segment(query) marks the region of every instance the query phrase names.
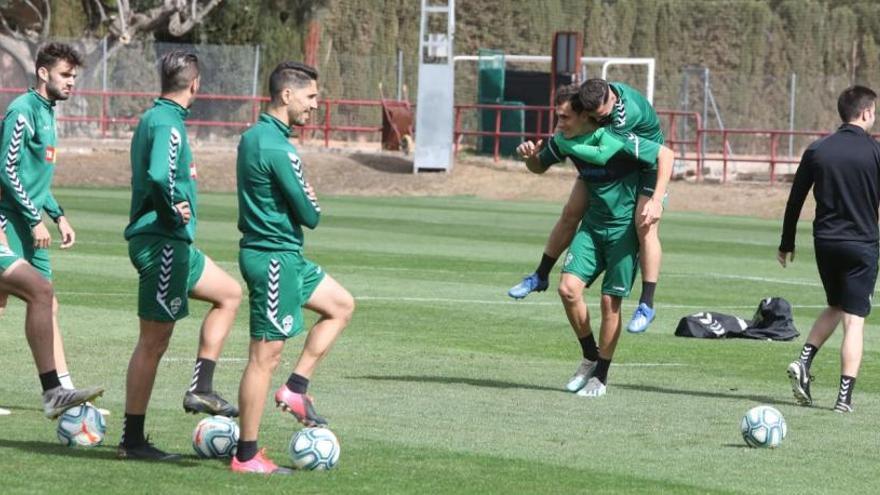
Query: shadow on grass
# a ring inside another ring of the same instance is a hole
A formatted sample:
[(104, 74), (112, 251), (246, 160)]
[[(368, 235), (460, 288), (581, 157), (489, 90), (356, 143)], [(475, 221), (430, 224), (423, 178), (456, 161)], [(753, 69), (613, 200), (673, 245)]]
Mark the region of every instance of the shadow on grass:
[(715, 391), (683, 390), (646, 385), (621, 384), (613, 383), (613, 387), (637, 391), (699, 397), (726, 399), (748, 400), (763, 404), (770, 404), (790, 406), (797, 405), (794, 401), (787, 401), (772, 397), (765, 396), (735, 393), (728, 393)]
[(4, 439), (0, 439), (0, 448), (7, 448), (19, 450), (24, 452), (35, 453), (43, 455), (49, 455), (62, 456), (66, 458), (76, 457), (100, 460), (110, 460), (114, 462), (133, 462), (137, 463), (141, 462), (153, 464), (159, 464), (182, 467), (194, 467), (200, 464), (193, 459), (184, 458), (180, 461), (172, 462), (156, 462), (131, 460), (121, 461), (116, 458), (116, 451), (115, 447), (107, 446), (102, 446), (90, 448), (69, 448), (56, 443), (41, 441), (35, 441)]
[(392, 381), (426, 383), (455, 384), (468, 385), (478, 387), (501, 389), (519, 389), (568, 393), (560, 388), (554, 388), (537, 385), (525, 384), (495, 380), (480, 379), (463, 377), (428, 376), (406, 375), (366, 375), (364, 376), (351, 376), (347, 378), (381, 381)]
[(728, 444), (723, 444), (722, 446), (727, 448), (748, 449), (752, 449), (747, 444), (743, 443), (726, 443)]

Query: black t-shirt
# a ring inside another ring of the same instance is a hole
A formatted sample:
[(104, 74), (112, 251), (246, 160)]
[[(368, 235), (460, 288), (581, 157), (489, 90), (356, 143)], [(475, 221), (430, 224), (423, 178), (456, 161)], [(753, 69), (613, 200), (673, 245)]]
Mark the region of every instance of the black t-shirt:
[(814, 237), (818, 239), (877, 242), (880, 237), (878, 233), (878, 208), (880, 204), (880, 144), (859, 126), (844, 123), (835, 133), (818, 140), (810, 145), (804, 153), (796, 173), (786, 208), (781, 241), (779, 249), (784, 252), (794, 251), (797, 221), (807, 194), (812, 186), (816, 203), (816, 212), (813, 228)]

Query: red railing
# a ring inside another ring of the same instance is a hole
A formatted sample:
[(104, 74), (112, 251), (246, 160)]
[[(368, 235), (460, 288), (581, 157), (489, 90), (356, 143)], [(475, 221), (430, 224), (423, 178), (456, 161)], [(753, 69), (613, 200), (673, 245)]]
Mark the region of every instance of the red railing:
[[(340, 124), (333, 124), (332, 119), (333, 115), (338, 114), (341, 107), (374, 107), (381, 108), (382, 104), (379, 100), (329, 99), (318, 101), (324, 112), (322, 121), (299, 127), (301, 140), (305, 140), (317, 131), (322, 133), (325, 148), (329, 146), (330, 137), (333, 132), (372, 133), (381, 133), (381, 124), (372, 126)], [(102, 98), (98, 116), (59, 116), (58, 122), (67, 122), (95, 123), (99, 125), (102, 137), (106, 137), (111, 125), (136, 125), (139, 118), (128, 116), (122, 117), (110, 115), (109, 108), (111, 98), (156, 98), (160, 94), (151, 92), (122, 91), (76, 90), (73, 96), (94, 97)], [(251, 121), (233, 121), (187, 119), (187, 125), (194, 127), (221, 127), (244, 128), (249, 127), (257, 120), (262, 103), (269, 100), (264, 97), (212, 94), (199, 94), (197, 99), (211, 101), (230, 101), (251, 102)], [(0, 94), (20, 94), (26, 91), (26, 88), (0, 88)]]
[[(798, 164), (799, 157), (779, 154), (779, 141), (781, 137), (798, 136), (825, 136), (829, 131), (806, 130), (746, 129), (704, 129), (699, 113), (668, 110), (657, 110), (658, 116), (665, 120), (666, 144), (675, 152), (678, 162), (694, 162), (694, 176), (699, 181), (703, 180), (703, 172), (707, 162), (722, 162), (721, 181), (727, 182), (730, 163), (768, 163), (771, 185), (777, 181), (776, 167), (780, 164)], [(454, 107), (454, 151), (456, 155), (460, 152), (462, 139), (467, 136), (490, 137), (494, 140), (493, 154), (495, 161), (499, 161), (501, 138), (509, 137), (540, 139), (552, 135), (553, 108), (545, 106), (510, 106), (494, 104), (461, 104)], [(378, 134), (382, 133), (381, 112), (377, 112), (377, 125), (334, 123), (333, 119), (344, 113), (344, 107), (382, 107), (381, 100), (327, 99), (318, 102), (324, 113), (316, 121), (300, 128), (300, 139), (304, 141), (311, 138), (315, 132), (321, 132), (325, 148), (329, 146), (333, 132), (344, 132), (360, 134)], [(155, 98), (159, 94), (150, 92), (121, 91), (77, 90), (74, 96), (97, 97), (102, 101), (98, 116), (59, 116), (59, 122), (76, 122), (97, 123), (104, 138), (112, 125), (134, 125), (139, 120), (132, 116), (110, 116), (110, 104), (112, 98)], [(250, 102), (250, 121), (186, 120), (189, 126), (246, 128), (257, 120), (262, 103), (269, 100), (264, 97), (211, 94), (199, 94), (199, 100)], [(537, 128), (532, 132), (502, 131), (502, 112), (512, 110), (535, 112)], [(759, 140), (765, 140), (767, 152), (750, 155), (734, 155), (730, 153), (730, 140), (731, 136), (751, 136)], [(464, 129), (464, 112), (494, 110), (494, 128), (490, 130)], [(704, 141), (710, 136), (720, 136), (721, 150), (711, 153)], [(683, 120), (693, 130), (687, 132), (691, 139), (679, 136), (679, 125)], [(25, 92), (26, 88), (0, 88), (0, 94), (19, 94)]]

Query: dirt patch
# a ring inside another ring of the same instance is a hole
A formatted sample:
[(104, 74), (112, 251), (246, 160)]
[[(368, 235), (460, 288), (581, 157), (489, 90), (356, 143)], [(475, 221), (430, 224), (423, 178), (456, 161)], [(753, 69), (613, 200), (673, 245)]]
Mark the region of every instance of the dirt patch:
[[(360, 151), (348, 149), (327, 149), (309, 146), (300, 148), (308, 178), (319, 194), (374, 196), (439, 196), (470, 195), (493, 199), (565, 201), (575, 178), (574, 170), (566, 167), (555, 168), (540, 176), (529, 173), (522, 164), (514, 161), (494, 162), (487, 158), (461, 156), (450, 173), (412, 173), (412, 157), (397, 153)], [(771, 186), (765, 183), (696, 184), (688, 181), (674, 181), (670, 187), (669, 209), (673, 211), (687, 211), (781, 219), (790, 187), (785, 184)], [(128, 142), (119, 140), (97, 141), (61, 141), (59, 164), (56, 170), (55, 184), (61, 186), (104, 186), (129, 187), (130, 181)], [(233, 146), (196, 146), (194, 154), (198, 172), (200, 191), (233, 191), (235, 187), (235, 150)], [(814, 208), (810, 197), (804, 208), (805, 216), (811, 216)]]

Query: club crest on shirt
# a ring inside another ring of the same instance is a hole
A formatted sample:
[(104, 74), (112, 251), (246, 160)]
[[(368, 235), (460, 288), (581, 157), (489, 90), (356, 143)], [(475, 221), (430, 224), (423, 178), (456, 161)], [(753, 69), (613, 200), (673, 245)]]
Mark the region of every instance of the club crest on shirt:
[(293, 316), (288, 314), (283, 318), (282, 325), (283, 330), (285, 334), (289, 334), (289, 333), (292, 329), (294, 321), (294, 320)]
[(197, 179), (198, 177), (197, 172), (197, 168), (195, 163), (191, 163), (193, 164), (190, 164), (190, 178), (193, 179)]
[(46, 149), (45, 161), (48, 163), (55, 163), (57, 155), (56, 152), (56, 148), (53, 146), (48, 146)]

